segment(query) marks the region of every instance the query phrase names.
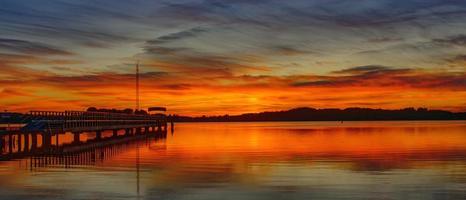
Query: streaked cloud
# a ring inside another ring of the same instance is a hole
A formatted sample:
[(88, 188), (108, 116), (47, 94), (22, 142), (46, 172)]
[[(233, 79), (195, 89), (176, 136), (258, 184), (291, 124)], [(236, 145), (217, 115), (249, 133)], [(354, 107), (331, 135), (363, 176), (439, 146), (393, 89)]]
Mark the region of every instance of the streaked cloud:
[(439, 39), (433, 39), (433, 42), (442, 45), (451, 45), (455, 46), (466, 47), (466, 33), (465, 35), (461, 34), (461, 35), (450, 36), (450, 37)]
[(459, 70), (465, 70), (466, 68), (466, 54), (464, 55), (457, 55), (451, 58), (447, 58), (446, 60), (449, 66), (453, 67), (457, 67), (461, 69)]
[(38, 55), (72, 55), (72, 53), (65, 50), (60, 49), (44, 44), (43, 44), (36, 42), (31, 42), (23, 40), (10, 39), (4, 38), (0, 38), (0, 50), (11, 52)]
[(355, 75), (362, 74), (370, 74), (384, 72), (403, 71), (410, 70), (408, 69), (396, 69), (392, 67), (383, 66), (379, 65), (368, 65), (366, 66), (361, 66), (353, 67), (337, 71), (335, 71), (332, 73), (339, 74), (357, 74)]

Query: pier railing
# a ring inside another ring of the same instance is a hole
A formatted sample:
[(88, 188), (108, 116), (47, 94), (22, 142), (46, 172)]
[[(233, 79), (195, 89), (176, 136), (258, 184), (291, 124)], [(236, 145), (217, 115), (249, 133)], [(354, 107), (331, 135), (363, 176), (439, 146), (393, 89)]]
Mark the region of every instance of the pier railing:
[(114, 119), (116, 120), (120, 119), (131, 120), (142, 120), (159, 119), (161, 116), (153, 115), (142, 115), (132, 114), (120, 113), (98, 112), (76, 111), (66, 111), (62, 112), (50, 111), (30, 111), (28, 115), (35, 117), (41, 117), (53, 119), (71, 119), (94, 120), (110, 120)]
[(30, 111), (26, 116), (25, 114), (23, 121), (28, 125), (24, 126), (26, 130), (44, 130), (48, 131), (53, 130), (71, 130), (75, 129), (82, 130), (86, 129), (90, 130), (109, 129), (118, 129), (132, 127), (166, 127), (166, 117), (163, 115), (144, 115), (120, 113), (98, 112), (76, 111), (66, 111), (62, 112), (50, 111)]

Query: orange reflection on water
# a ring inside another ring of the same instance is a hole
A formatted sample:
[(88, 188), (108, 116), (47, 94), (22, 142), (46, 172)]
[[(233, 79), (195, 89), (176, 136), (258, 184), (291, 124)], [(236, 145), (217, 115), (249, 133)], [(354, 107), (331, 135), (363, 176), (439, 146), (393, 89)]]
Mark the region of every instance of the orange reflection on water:
[[(305, 176), (318, 176), (320, 172), (328, 180), (338, 183), (338, 179), (333, 176), (334, 171), (384, 171), (394, 169), (402, 169), (433, 170), (438, 173), (447, 167), (452, 170), (457, 162), (464, 163), (466, 152), (466, 124), (462, 122), (343, 122), (306, 122), (300, 123), (279, 122), (275, 123), (195, 123), (177, 124), (174, 135), (167, 138), (164, 149), (141, 148), (140, 153), (143, 167), (159, 166), (163, 171), (154, 175), (151, 179), (157, 187), (163, 187), (166, 183), (177, 184), (212, 184), (226, 182), (240, 182), (244, 184), (263, 184), (269, 180), (263, 180), (275, 176), (281, 177), (276, 181), (281, 181), (285, 174), (293, 184), (297, 184), (292, 180), (299, 177), (295, 170), (302, 170)], [(135, 158), (127, 159), (129, 154), (134, 156), (134, 152), (118, 158), (114, 162), (131, 164)], [(347, 179), (351, 180), (357, 175), (351, 174)], [(459, 170), (464, 170), (463, 165), (459, 165)], [(319, 171), (320, 166), (327, 170)]]
[(432, 122), (418, 122), (413, 125), (408, 122), (347, 122), (343, 123), (337, 122), (313, 122), (307, 123), (258, 123), (243, 124), (239, 123), (226, 124), (222, 123), (182, 124), (177, 125), (175, 136), (167, 141), (168, 151), (173, 150), (185, 154), (209, 154), (226, 151), (245, 152), (257, 152), (308, 153), (334, 153), (350, 155), (355, 154), (373, 154), (382, 156), (387, 153), (424, 151), (466, 150), (466, 124), (462, 122), (453, 122), (446, 126), (440, 123)]
[[(307, 192), (312, 190), (313, 194), (328, 191), (332, 196), (339, 193), (344, 198), (353, 195), (354, 199), (360, 199), (362, 193), (373, 197), (396, 192), (404, 194), (406, 186), (419, 190), (418, 194), (430, 195), (440, 189), (452, 194), (456, 191), (458, 183), (464, 183), (465, 178), (466, 136), (466, 123), (462, 121), (434, 122), (284, 122), (262, 123), (176, 123), (175, 133), (164, 139), (143, 139), (131, 145), (125, 144), (119, 153), (87, 166), (77, 166), (63, 170), (56, 166), (27, 173), (9, 169), (19, 165), (26, 166), (18, 162), (14, 164), (0, 163), (0, 178), (6, 181), (0, 182), (0, 186), (24, 191), (24, 185), (31, 185), (46, 191), (52, 188), (62, 187), (56, 183), (67, 183), (66, 189), (74, 191), (66, 194), (79, 194), (85, 191), (92, 193), (104, 191), (108, 194), (128, 196), (139, 194), (151, 197), (155, 191), (164, 194), (168, 191), (175, 191), (176, 194), (193, 191), (203, 197), (216, 197), (217, 191), (230, 193), (236, 199), (256, 194), (261, 191), (268, 195), (283, 191), (284, 188), (303, 197), (309, 197)], [(94, 139), (94, 133), (81, 134), (81, 142)], [(71, 133), (61, 136), (64, 142), (71, 142), (73, 137)]]
[[(139, 153), (142, 161), (148, 165), (156, 164), (167, 165), (198, 162), (201, 157), (207, 164), (226, 162), (230, 164), (238, 162), (279, 162), (300, 159), (343, 159), (358, 160), (363, 159), (381, 162), (395, 163), (403, 160), (418, 159), (446, 160), (463, 158), (466, 153), (466, 123), (462, 121), (439, 122), (425, 121), (423, 122), (284, 122), (238, 123), (182, 123), (176, 124), (175, 133), (164, 140), (153, 140), (140, 146)], [(107, 159), (102, 165), (133, 166), (137, 148), (131, 147), (119, 155)], [(74, 138), (72, 133), (67, 133), (52, 137), (52, 145), (60, 145), (73, 143)], [(80, 134), (80, 141), (84, 142), (95, 139), (94, 132)], [(102, 137), (112, 137), (112, 131), (104, 131)], [(38, 135), (39, 147), (41, 142), (41, 136)]]

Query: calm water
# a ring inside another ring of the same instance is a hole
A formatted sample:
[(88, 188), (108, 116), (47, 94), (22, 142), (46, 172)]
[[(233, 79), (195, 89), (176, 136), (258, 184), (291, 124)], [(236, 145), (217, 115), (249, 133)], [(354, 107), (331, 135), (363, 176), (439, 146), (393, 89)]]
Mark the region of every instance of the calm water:
[(337, 199), (466, 199), (466, 121), (461, 121), (447, 122), (316, 122), (293, 123), (289, 122), (269, 123), (189, 123), (177, 124), (174, 134), (164, 139), (145, 139), (131, 145), (126, 145), (105, 158), (92, 164), (74, 165), (67, 167), (52, 164), (41, 167), (30, 167), (30, 159), (25, 159), (0, 162), (0, 199), (191, 199)]

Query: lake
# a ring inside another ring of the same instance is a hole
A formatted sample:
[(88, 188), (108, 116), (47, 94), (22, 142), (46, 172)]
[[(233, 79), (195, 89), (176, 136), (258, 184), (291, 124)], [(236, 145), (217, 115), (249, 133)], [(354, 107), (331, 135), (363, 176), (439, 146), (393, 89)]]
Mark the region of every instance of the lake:
[[(173, 134), (169, 133), (166, 138), (145, 138), (132, 141), (105, 151), (100, 159), (88, 161), (84, 158), (74, 164), (64, 165), (52, 161), (45, 165), (32, 166), (33, 158), (24, 158), (0, 162), (0, 199), (213, 199), (231, 200), (246, 199), (409, 199), (466, 199), (466, 121), (392, 121), (388, 122), (262, 122), (240, 123), (177, 123)], [(72, 135), (66, 134), (59, 139), (64, 143), (71, 141)], [(81, 139), (92, 138), (94, 133), (87, 133)], [(8, 156), (4, 146), (3, 157)]]

